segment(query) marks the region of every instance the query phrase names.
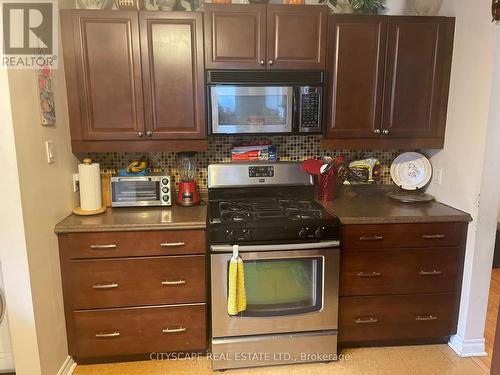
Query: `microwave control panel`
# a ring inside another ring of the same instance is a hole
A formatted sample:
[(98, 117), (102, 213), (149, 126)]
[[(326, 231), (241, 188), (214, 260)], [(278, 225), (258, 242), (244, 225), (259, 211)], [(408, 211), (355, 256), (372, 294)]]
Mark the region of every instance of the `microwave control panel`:
[(322, 92), (322, 87), (315, 87), (305, 86), (300, 88), (300, 112), (299, 116), (300, 120), (299, 128), (300, 132), (320, 132), (321, 130)]

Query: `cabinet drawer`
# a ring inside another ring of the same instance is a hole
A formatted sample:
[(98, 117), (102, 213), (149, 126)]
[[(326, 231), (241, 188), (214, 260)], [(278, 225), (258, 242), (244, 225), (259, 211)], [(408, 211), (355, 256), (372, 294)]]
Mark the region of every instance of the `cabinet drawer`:
[(73, 309), (83, 309), (121, 307), (145, 305), (186, 303), (195, 302), (205, 302), (205, 255), (184, 256), (149, 258), (105, 259), (99, 260), (75, 260), (70, 262), (69, 278), (70, 294), (73, 301)]
[(113, 309), (96, 311), (74, 312), (76, 353), (70, 353), (78, 358), (90, 358), (175, 351), (202, 350), (206, 348), (206, 318), (205, 305), (158, 307), (150, 308)]
[(125, 257), (160, 255), (199, 254), (205, 253), (205, 230), (177, 230), (175, 231), (154, 231), (132, 232), (111, 232), (89, 233), (75, 233), (60, 237), (61, 238), (64, 251), (70, 251), (69, 259), (90, 258)]
[(370, 225), (347, 225), (342, 227), (342, 246), (346, 249), (373, 249), (393, 247), (453, 247), (461, 245), (462, 240), (465, 234), (466, 224), (462, 223), (423, 223), (421, 224), (392, 224)]
[(455, 293), (458, 285), (458, 274), (460, 270), (459, 261), (462, 251), (458, 248), (431, 248), (421, 249), (408, 248), (406, 249), (381, 249), (377, 251), (363, 250), (342, 253), (340, 291), (341, 295), (365, 295), (388, 294), (426, 293)]
[(431, 338), (448, 336), (455, 333), (456, 327), (454, 312), (456, 308), (456, 294), (434, 294), (432, 295), (385, 296), (351, 297), (341, 297), (339, 308), (339, 341), (346, 342), (358, 342)]

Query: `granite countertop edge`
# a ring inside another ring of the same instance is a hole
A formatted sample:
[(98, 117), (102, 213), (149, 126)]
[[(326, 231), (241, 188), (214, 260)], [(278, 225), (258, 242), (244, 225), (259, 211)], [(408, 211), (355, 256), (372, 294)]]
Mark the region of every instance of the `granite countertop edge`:
[(179, 223), (177, 224), (169, 223), (167, 224), (128, 224), (124, 225), (116, 224), (104, 226), (98, 226), (94, 227), (90, 226), (71, 226), (63, 225), (59, 226), (57, 224), (53, 232), (56, 234), (83, 233), (108, 232), (138, 231), (149, 231), (172, 230), (206, 229), (206, 223)]

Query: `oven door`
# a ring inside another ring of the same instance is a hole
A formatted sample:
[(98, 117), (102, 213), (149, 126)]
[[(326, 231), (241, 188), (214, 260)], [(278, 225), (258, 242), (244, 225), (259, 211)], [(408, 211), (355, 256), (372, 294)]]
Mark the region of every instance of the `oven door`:
[(160, 181), (158, 178), (150, 177), (113, 177), (111, 180), (111, 195), (112, 207), (148, 206), (158, 206), (162, 205), (160, 186)]
[(210, 87), (211, 109), (212, 133), (219, 134), (262, 133), (292, 133), (293, 108), (293, 87), (289, 86), (276, 87), (272, 86), (259, 86), (255, 87), (221, 85)]
[[(231, 253), (211, 254), (212, 321), (212, 337), (223, 337), (261, 334), (329, 330), (337, 330), (338, 302), (339, 248), (325, 248), (302, 250), (293, 250), (293, 245), (274, 245), (271, 249), (276, 250), (280, 246), (287, 250), (280, 251), (259, 251), (245, 252), (245, 246), (240, 246), (240, 257), (244, 260), (245, 272), (245, 283), (247, 298), (247, 310), (232, 317), (227, 312), (228, 280), (228, 272)], [(247, 246), (251, 248), (267, 247), (263, 246)], [(319, 244), (309, 244), (313, 247)]]

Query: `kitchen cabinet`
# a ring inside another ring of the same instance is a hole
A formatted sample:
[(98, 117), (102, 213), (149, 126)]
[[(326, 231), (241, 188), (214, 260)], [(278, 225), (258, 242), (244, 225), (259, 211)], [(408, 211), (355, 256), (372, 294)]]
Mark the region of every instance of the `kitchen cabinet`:
[(204, 230), (163, 230), (155, 231), (76, 233), (59, 233), (59, 247), (69, 353), (80, 363), (105, 361), (117, 357), (129, 356), (135, 358), (148, 355), (152, 352), (193, 351), (203, 352), (207, 349), (206, 318), (206, 247)]
[(301, 69), (324, 70), (326, 62), (327, 7), (323, 6), (296, 5), (230, 4), (205, 4), (205, 68), (210, 69)]
[(327, 71), (329, 76), (327, 100), (326, 129), (323, 144), (324, 148), (391, 148), (398, 147), (443, 148), (444, 140), (454, 32), (454, 18), (436, 17), (333, 15), (329, 17)]
[[(69, 108), (72, 124), (79, 123), (80, 136), (82, 140), (114, 140), (137, 139), (139, 134), (144, 134), (144, 122), (143, 99), (138, 22), (137, 12), (89, 11), (68, 12), (72, 20), (72, 33), (63, 23), (63, 32), (73, 36), (73, 40), (67, 42), (63, 47), (65, 54), (65, 68), (70, 72), (74, 70), (75, 80), (68, 76), (67, 81), (68, 94), (77, 98), (71, 97)], [(69, 56), (71, 48), (74, 52)]]
[(342, 240), (339, 315), (339, 341), (344, 347), (384, 343), (415, 343), (421, 340), (432, 342), (445, 340), (456, 332), (458, 319), (467, 227), (467, 223), (423, 223), (411, 224), (343, 225), (342, 230)]
[(60, 13), (72, 144), (73, 152), (86, 152), (129, 151), (134, 152), (170, 150), (174, 151), (189, 150), (198, 151), (206, 149), (205, 102), (203, 83), (203, 38), (201, 13), (191, 12), (161, 12), (64, 10)]

